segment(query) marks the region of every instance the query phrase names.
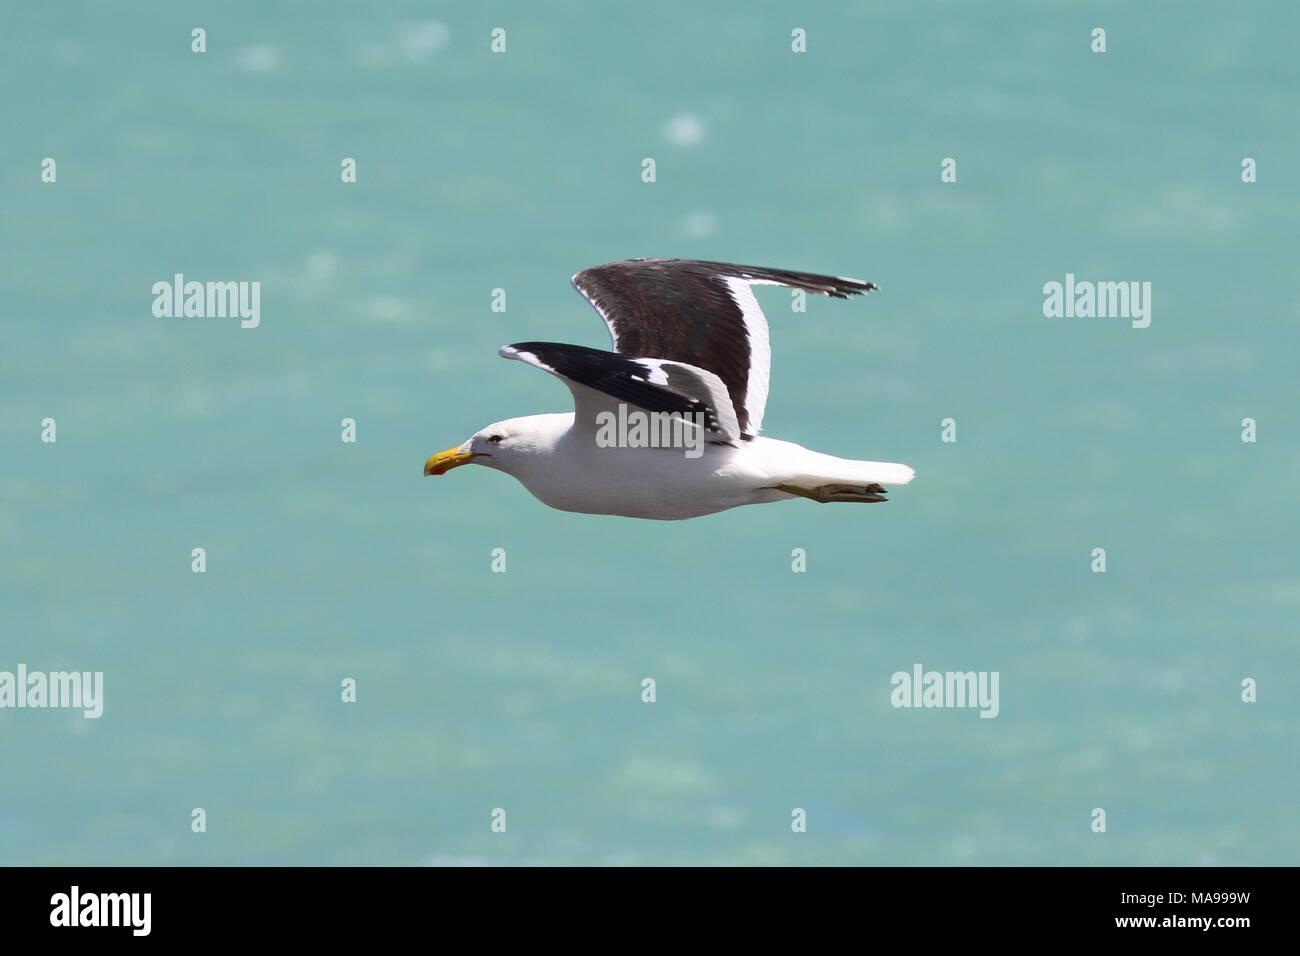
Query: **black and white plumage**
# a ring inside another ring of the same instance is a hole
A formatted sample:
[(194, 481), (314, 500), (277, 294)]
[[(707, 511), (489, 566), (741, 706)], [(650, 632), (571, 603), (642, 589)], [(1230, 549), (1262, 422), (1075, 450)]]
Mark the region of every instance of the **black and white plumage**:
[[(734, 441), (742, 436), (726, 385), (718, 375), (703, 368), (662, 359), (636, 358), (586, 347), (542, 342), (529, 342), (505, 346), (499, 350), (503, 357), (524, 361), (557, 376), (572, 386), (576, 384), (649, 411), (674, 415), (703, 416), (707, 433), (718, 440)], [(586, 396), (576, 393), (578, 403)]]
[[(771, 355), (767, 322), (750, 287), (769, 283), (842, 299), (878, 288), (861, 280), (716, 262), (674, 259), (634, 259), (583, 270), (571, 282), (605, 320), (615, 351), (549, 342), (523, 342), (501, 348), (501, 356), (529, 363), (562, 379), (574, 394), (574, 414), (528, 416), (490, 425), (463, 444), (429, 458), (424, 473), (437, 474), (470, 461), (514, 474), (541, 501), (562, 510), (671, 520), (698, 516), (741, 505), (801, 496), (820, 501), (884, 501), (884, 484), (906, 484), (914, 474), (906, 465), (833, 458), (787, 442), (759, 437), (767, 398)], [(684, 456), (680, 447), (653, 447), (604, 441), (597, 425), (630, 409), (694, 423), (699, 454)]]
[(605, 320), (617, 353), (633, 356), (652, 356), (703, 368), (716, 374), (727, 387), (742, 435), (755, 435), (760, 430), (768, 392), (770, 349), (767, 322), (750, 287), (757, 284), (774, 284), (844, 299), (877, 288), (872, 282), (715, 262), (674, 259), (636, 259), (585, 269), (570, 281)]

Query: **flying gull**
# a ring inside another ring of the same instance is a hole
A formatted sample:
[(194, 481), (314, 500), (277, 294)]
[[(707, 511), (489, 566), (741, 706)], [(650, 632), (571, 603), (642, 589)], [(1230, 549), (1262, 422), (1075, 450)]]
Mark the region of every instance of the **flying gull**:
[[(436, 476), (470, 462), (514, 475), (540, 502), (563, 511), (665, 520), (693, 518), (740, 506), (802, 497), (820, 502), (885, 502), (885, 486), (908, 484), (915, 473), (905, 464), (836, 458), (789, 442), (759, 436), (768, 392), (770, 352), (767, 322), (750, 287), (777, 285), (842, 299), (878, 288), (871, 282), (799, 272), (684, 259), (633, 259), (585, 269), (571, 281), (601, 316), (612, 336), (614, 352), (552, 342), (526, 342), (502, 347), (499, 354), (540, 368), (563, 380), (573, 394), (575, 412), (516, 417), (487, 426), (461, 444), (428, 458), (423, 474)], [(644, 439), (655, 431), (648, 425), (672, 423), (677, 441), (661, 443)]]

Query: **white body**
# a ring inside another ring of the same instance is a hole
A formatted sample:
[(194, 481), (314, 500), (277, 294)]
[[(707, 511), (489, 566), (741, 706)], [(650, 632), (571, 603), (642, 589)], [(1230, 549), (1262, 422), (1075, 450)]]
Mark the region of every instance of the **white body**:
[[(705, 442), (701, 456), (688, 458), (683, 448), (653, 447), (600, 447), (591, 428), (574, 428), (574, 413), (527, 416), (491, 425), (461, 446), (462, 452), (480, 454), (473, 462), (512, 474), (540, 501), (557, 510), (663, 520), (689, 519), (744, 505), (777, 501), (797, 497), (772, 487), (781, 484), (810, 488), (833, 482), (892, 485), (909, 483), (914, 473), (908, 466), (896, 463), (849, 460), (822, 454), (792, 443), (759, 436), (735, 446)], [(493, 434), (505, 436), (499, 444), (486, 443)]]

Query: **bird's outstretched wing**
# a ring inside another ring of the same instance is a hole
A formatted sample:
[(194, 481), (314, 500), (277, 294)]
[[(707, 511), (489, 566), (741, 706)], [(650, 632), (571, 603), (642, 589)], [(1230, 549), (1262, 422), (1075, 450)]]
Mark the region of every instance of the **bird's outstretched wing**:
[(573, 276), (572, 283), (605, 320), (618, 355), (648, 356), (705, 370), (719, 377), (728, 392), (742, 437), (751, 437), (760, 431), (768, 390), (770, 351), (767, 322), (750, 287), (757, 284), (775, 284), (842, 299), (878, 288), (872, 283), (854, 279), (717, 262), (677, 259), (631, 259), (586, 269)]
[(581, 346), (546, 342), (526, 342), (501, 347), (502, 357), (523, 361), (559, 377), (570, 387), (575, 399), (575, 424), (584, 429), (596, 430), (600, 411), (616, 411), (619, 401), (648, 411), (684, 417), (687, 422), (701, 424), (709, 441), (735, 442), (741, 434), (727, 389), (719, 377), (712, 372), (686, 364), (657, 358), (636, 358)]

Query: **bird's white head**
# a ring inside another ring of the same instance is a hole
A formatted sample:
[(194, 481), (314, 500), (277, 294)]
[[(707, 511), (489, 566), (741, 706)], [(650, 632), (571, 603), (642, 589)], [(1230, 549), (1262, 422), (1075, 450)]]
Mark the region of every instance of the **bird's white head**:
[(480, 430), (460, 445), (435, 454), (425, 462), (424, 475), (442, 475), (453, 468), (472, 463), (486, 466), (515, 475), (519, 469), (551, 449), (566, 423), (572, 423), (573, 415), (536, 415), (511, 419), (491, 424)]

